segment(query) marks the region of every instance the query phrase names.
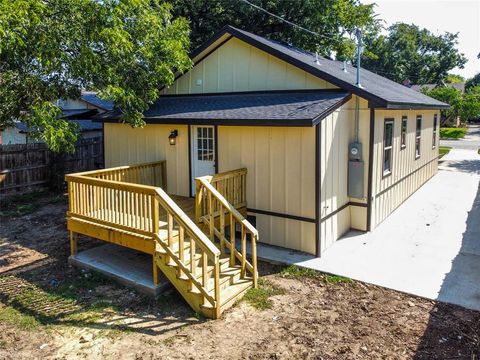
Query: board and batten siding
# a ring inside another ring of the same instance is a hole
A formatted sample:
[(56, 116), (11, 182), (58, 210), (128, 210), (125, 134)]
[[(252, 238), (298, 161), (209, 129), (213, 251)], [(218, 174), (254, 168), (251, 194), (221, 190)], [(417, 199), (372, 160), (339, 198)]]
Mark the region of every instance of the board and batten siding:
[[(166, 160), (167, 170), (167, 192), (174, 195), (189, 196), (189, 181), (188, 126), (184, 125), (165, 125), (149, 124), (142, 128), (133, 128), (128, 125), (124, 124), (104, 123), (105, 167), (123, 166), (155, 161)], [(168, 139), (170, 132), (175, 129), (179, 130), (175, 146), (170, 145)]]
[[(437, 110), (411, 110), (407, 111), (375, 110), (374, 162), (373, 177), (373, 190), (372, 213), (371, 226), (372, 230), (379, 224), (438, 171), (439, 119), (437, 123), (436, 147), (432, 148), (434, 113), (440, 118)], [(391, 174), (383, 177), (383, 140), (385, 119), (394, 119), (394, 125), (392, 168)], [(415, 135), (417, 114), (422, 116), (422, 123), (420, 153), (420, 158), (415, 159)], [(407, 116), (407, 124), (406, 147), (401, 150), (401, 122), (402, 116)]]
[[(367, 101), (360, 99), (359, 124), (359, 140), (363, 145), (364, 177), (364, 197), (360, 199), (348, 197), (348, 145), (355, 140), (355, 95), (352, 99), (321, 122), (321, 145), (320, 149), (321, 155), (321, 177), (320, 181), (321, 197), (320, 211), (321, 223), (320, 236), (321, 240), (320, 253), (322, 253), (351, 228), (362, 230), (366, 230), (366, 197), (368, 186), (368, 152), (369, 130), (369, 116), (370, 112)], [(365, 207), (354, 205), (346, 205), (351, 203), (360, 204), (365, 204)]]
[(274, 212), (278, 214), (291, 215), (309, 219), (310, 221), (295, 220), (272, 215), (267, 215), (251, 212), (249, 213), (256, 217), (256, 224), (261, 242), (315, 254), (315, 128), (285, 127), (252, 127), (218, 126), (219, 173), (244, 167), (248, 168), (247, 181), (247, 200), (248, 208), (263, 211)]
[(196, 64), (190, 71), (182, 75), (169, 87), (161, 92), (168, 95), (183, 94), (230, 92), (278, 90), (322, 89), (335, 88), (335, 86), (277, 58), (236, 38), (232, 38)]

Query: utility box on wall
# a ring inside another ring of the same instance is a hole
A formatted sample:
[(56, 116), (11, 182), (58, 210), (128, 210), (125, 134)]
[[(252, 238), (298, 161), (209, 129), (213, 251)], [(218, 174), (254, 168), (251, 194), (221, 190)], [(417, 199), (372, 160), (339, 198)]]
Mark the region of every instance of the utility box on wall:
[(356, 160), (349, 160), (348, 169), (348, 196), (355, 198), (360, 198), (358, 199), (364, 198), (364, 191), (363, 193), (364, 185), (364, 162)]

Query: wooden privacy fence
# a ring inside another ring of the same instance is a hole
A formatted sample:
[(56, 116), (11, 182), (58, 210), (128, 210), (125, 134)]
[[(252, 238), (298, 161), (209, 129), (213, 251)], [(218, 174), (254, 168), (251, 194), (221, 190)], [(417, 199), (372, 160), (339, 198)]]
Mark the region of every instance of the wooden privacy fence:
[(15, 145), (0, 145), (0, 197), (22, 194), (45, 189), (49, 187), (63, 187), (64, 183), (63, 178), (66, 173), (76, 172), (103, 168), (103, 141), (102, 137), (93, 137), (95, 138), (81, 139), (76, 143), (74, 154), (57, 154), (49, 150), (45, 143), (13, 144)]

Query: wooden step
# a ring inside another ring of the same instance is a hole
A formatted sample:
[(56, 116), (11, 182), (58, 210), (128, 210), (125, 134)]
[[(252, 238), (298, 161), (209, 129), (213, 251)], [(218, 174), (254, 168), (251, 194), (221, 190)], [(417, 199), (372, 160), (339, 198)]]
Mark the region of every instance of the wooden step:
[[(232, 284), (222, 291), (221, 290), (220, 303), (220, 313), (231, 307), (236, 301), (240, 300), (243, 296), (253, 285), (253, 280), (250, 278), (244, 278), (246, 279), (241, 279)], [(204, 304), (200, 306), (208, 311), (213, 310), (211, 304)]]
[[(167, 254), (158, 252), (155, 255), (155, 260), (158, 266), (161, 268), (163, 264), (176, 269), (178, 271), (178, 267), (176, 263), (171, 259), (169, 264), (165, 264), (164, 258)], [(224, 257), (219, 259), (220, 270), (220, 274), (227, 272), (231, 272), (234, 268), (230, 268), (229, 263), (229, 257)], [(203, 275), (201, 270), (199, 267), (202, 257), (201, 253), (196, 253), (194, 260), (196, 262), (197, 272), (195, 278), (200, 282), (202, 282)], [(189, 251), (185, 255), (183, 263), (188, 269), (190, 266), (190, 255)], [(212, 265), (208, 265), (207, 272), (209, 279), (213, 278), (214, 266)], [(188, 276), (184, 275), (183, 276), (177, 277), (188, 281)]]

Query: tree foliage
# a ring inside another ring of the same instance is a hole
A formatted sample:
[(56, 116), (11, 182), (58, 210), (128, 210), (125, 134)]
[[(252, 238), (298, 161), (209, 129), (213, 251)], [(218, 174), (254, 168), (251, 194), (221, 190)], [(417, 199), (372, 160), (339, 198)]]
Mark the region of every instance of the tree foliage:
[(450, 84), (463, 83), (465, 82), (465, 78), (463, 76), (455, 74), (448, 74), (445, 79), (445, 82)]
[(81, 89), (86, 88), (99, 91), (100, 96), (115, 102), (122, 114), (122, 120), (133, 126), (143, 126), (142, 112), (158, 98), (160, 86), (173, 83), (175, 70), (184, 71), (192, 65), (188, 56), (189, 46), (189, 27), (185, 19), (172, 19), (170, 5), (159, 0), (1, 0), (0, 5), (0, 105), (0, 127), (4, 128), (12, 125), (15, 118), (23, 120), (54, 150), (66, 149), (71, 150), (76, 137), (75, 127), (71, 123), (59, 118), (60, 111), (55, 104), (56, 99), (74, 98), (79, 96)]
[(467, 59), (456, 49), (458, 34), (446, 33), (437, 36), (426, 29), (421, 29), (417, 26), (403, 23), (397, 23), (388, 28), (388, 34), (367, 38), (366, 45), (374, 55), (364, 60), (364, 66), (371, 70), (400, 83), (407, 79), (416, 84), (425, 84), (429, 83), (440, 84), (446, 79), (450, 70), (456, 67), (462, 68)]
[(465, 86), (466, 90), (467, 90), (475, 86), (480, 85), (480, 73), (478, 73), (471, 78), (466, 81)]
[(378, 32), (378, 22), (374, 16), (373, 5), (363, 5), (357, 0), (262, 0), (249, 0), (253, 3), (278, 16), (324, 36), (316, 36), (292, 26), (263, 12), (240, 0), (175, 0), (173, 11), (175, 15), (188, 18), (192, 31), (191, 39), (193, 47), (197, 47), (207, 40), (225, 25), (232, 25), (271, 39), (288, 43), (300, 48), (328, 56), (334, 51), (338, 58), (344, 59), (353, 58), (355, 50), (355, 45), (352, 37), (357, 27), (363, 28), (366, 33)]
[(421, 91), (425, 94), (450, 105), (450, 109), (446, 110), (442, 110), (442, 116), (448, 120), (452, 120), (459, 117), (461, 121), (466, 121), (480, 118), (480, 86), (478, 85), (471, 88), (464, 93), (455, 88), (447, 86), (437, 87), (430, 90), (424, 87)]

